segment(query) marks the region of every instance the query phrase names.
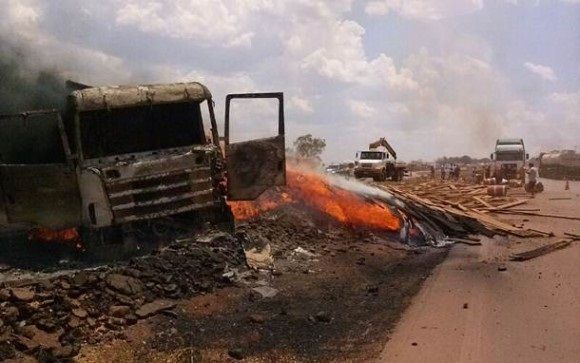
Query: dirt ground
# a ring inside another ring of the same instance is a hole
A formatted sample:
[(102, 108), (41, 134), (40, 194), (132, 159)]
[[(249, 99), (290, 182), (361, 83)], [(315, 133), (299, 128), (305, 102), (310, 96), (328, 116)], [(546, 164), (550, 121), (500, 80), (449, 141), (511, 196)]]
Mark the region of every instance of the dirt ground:
[[(177, 307), (138, 321), (112, 334), (110, 339), (91, 339), (91, 335), (77, 338), (83, 345), (74, 362), (217, 362), (241, 360), (252, 362), (377, 361), (396, 362), (433, 361), (437, 362), (572, 361), (580, 354), (576, 342), (580, 340), (580, 324), (576, 301), (580, 294), (575, 278), (580, 273), (578, 259), (580, 252), (577, 242), (567, 249), (525, 262), (508, 262), (509, 253), (524, 251), (558, 239), (565, 232), (580, 233), (580, 222), (524, 216), (501, 215), (505, 221), (556, 233), (555, 238), (521, 239), (509, 237), (483, 238), (481, 246), (458, 245), (451, 248), (409, 247), (398, 243), (398, 234), (364, 230), (354, 230), (316, 214), (290, 209), (270, 211), (251, 221), (239, 224), (235, 238), (243, 243), (246, 251), (253, 249), (268, 267), (256, 270), (223, 260), (217, 274), (204, 276), (207, 283), (203, 289), (194, 289), (176, 300)], [(540, 208), (542, 212), (579, 216), (580, 183), (571, 183), (571, 190), (564, 191), (563, 182), (544, 181), (546, 191), (527, 203), (526, 208)], [(152, 260), (169, 262), (171, 255), (162, 254)], [(164, 264), (164, 268), (178, 274), (178, 270)], [(223, 247), (215, 246), (213, 250), (217, 253)]]
[[(516, 224), (523, 223), (525, 227), (555, 232), (556, 237), (535, 239), (497, 238), (485, 240), (481, 247), (458, 245), (452, 248), (448, 258), (435, 270), (402, 318), (386, 345), (379, 361), (392, 362), (577, 362), (580, 355), (580, 317), (578, 306), (580, 287), (577, 281), (580, 274), (580, 245), (575, 241), (571, 247), (524, 262), (512, 262), (508, 260), (509, 253), (527, 250), (562, 238), (564, 232), (580, 234), (580, 221), (536, 217), (503, 215), (502, 218)], [(570, 190), (565, 191), (563, 181), (542, 180), (546, 190), (528, 203), (527, 208), (540, 208), (542, 212), (580, 217), (580, 182), (570, 183)], [(499, 266), (506, 266), (506, 271), (500, 271)]]
[[(126, 332), (127, 340), (118, 340), (102, 345), (84, 347), (76, 360), (80, 362), (197, 361), (233, 361), (235, 357), (254, 362), (287, 361), (367, 361), (379, 355), (389, 330), (396, 322), (433, 268), (442, 261), (447, 253), (446, 249), (406, 250), (383, 240), (360, 236), (359, 240), (347, 234), (344, 238), (338, 237), (331, 241), (327, 238), (306, 238), (300, 243), (301, 238), (293, 239), (287, 247), (273, 246), (276, 270), (266, 272), (240, 273), (244, 276), (231, 287), (181, 301), (174, 314), (157, 316), (137, 324)], [(257, 286), (276, 290), (276, 296), (264, 297), (254, 290)], [(314, 254), (304, 255), (293, 252), (299, 246)]]

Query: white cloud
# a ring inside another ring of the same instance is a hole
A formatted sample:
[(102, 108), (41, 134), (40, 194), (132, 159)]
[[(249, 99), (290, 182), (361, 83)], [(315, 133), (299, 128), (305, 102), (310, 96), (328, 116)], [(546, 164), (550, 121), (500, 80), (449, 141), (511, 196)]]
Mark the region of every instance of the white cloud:
[[(569, 107), (574, 107), (580, 110), (580, 92), (570, 93), (559, 93), (555, 92), (548, 96), (549, 100), (557, 104), (562, 105)], [(578, 116), (580, 119), (580, 114)]]
[(374, 0), (368, 2), (365, 7), (365, 12), (370, 15), (379, 16), (383, 16), (392, 12), (406, 18), (424, 20), (437, 20), (456, 15), (468, 13), (479, 10), (483, 7), (483, 0)]
[(552, 82), (557, 80), (557, 78), (552, 68), (548, 66), (541, 65), (532, 63), (531, 62), (527, 62), (523, 64), (525, 65), (524, 66), (527, 70), (543, 79), (548, 81), (552, 81)]
[(395, 89), (413, 89), (417, 86), (412, 74), (408, 69), (397, 70), (391, 57), (381, 53), (376, 59), (368, 60), (361, 40), (366, 30), (356, 22), (350, 20), (330, 22), (323, 37), (323, 42), (318, 43), (318, 47), (304, 57), (301, 62), (301, 68), (306, 71), (314, 71), (319, 75), (328, 79), (349, 83), (371, 86), (382, 85)]
[(371, 106), (365, 102), (358, 100), (348, 100), (348, 106), (350, 110), (355, 116), (363, 118), (370, 118), (376, 115), (377, 113), (376, 109)]
[(174, 38), (191, 39), (208, 44), (220, 44), (226, 47), (249, 47), (255, 34), (253, 31), (249, 30), (249, 18), (252, 13), (272, 9), (273, 5), (267, 1), (244, 1), (230, 2), (223, 0), (164, 0), (151, 1), (131, 0), (122, 2), (116, 14), (116, 21), (119, 25), (135, 27), (143, 32), (164, 35)]
[(310, 114), (314, 112), (314, 109), (310, 100), (296, 96), (294, 96), (290, 98), (290, 106), (294, 108), (303, 113)]

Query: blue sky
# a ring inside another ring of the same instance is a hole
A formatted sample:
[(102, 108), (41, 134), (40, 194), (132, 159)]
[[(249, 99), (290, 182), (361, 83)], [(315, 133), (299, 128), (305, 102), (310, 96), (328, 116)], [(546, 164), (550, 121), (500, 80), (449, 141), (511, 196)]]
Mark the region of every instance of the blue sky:
[[(580, 146), (580, 0), (200, 0), (106, 0), (96, 1), (0, 0), (0, 41), (27, 51), (30, 70), (50, 67), (68, 77), (94, 84), (117, 84), (198, 80), (207, 84), (213, 92), (221, 119), (225, 93), (257, 91), (284, 91), (286, 96), (287, 126), (289, 141), (306, 132), (325, 138), (328, 146), (324, 156), (325, 161), (345, 161), (378, 137), (386, 136), (399, 152), (400, 158), (429, 160), (444, 155), (470, 155), (482, 157), (490, 153), (496, 138), (512, 136), (524, 138), (530, 152)], [(241, 139), (268, 134), (274, 129), (274, 106), (266, 103), (238, 109), (236, 134)]]

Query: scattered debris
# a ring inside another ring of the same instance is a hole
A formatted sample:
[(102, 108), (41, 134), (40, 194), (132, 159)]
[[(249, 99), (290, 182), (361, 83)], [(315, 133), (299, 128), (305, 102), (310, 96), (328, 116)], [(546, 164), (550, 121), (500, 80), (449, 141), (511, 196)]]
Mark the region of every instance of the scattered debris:
[(548, 232), (543, 231), (538, 229), (529, 228), (529, 230), (539, 233), (540, 233), (546, 236), (550, 237), (554, 237), (555, 235), (552, 231)]
[(274, 263), (274, 259), (271, 252), (271, 248), (270, 244), (266, 244), (260, 251), (257, 247), (254, 247), (249, 250), (245, 251), (246, 260), (249, 267), (255, 269), (268, 269), (272, 267)]
[(0, 284), (0, 361), (7, 359), (24, 360), (27, 355), (42, 361), (64, 361), (77, 354), (81, 343), (93, 344), (118, 337), (126, 326), (158, 313), (162, 313), (174, 307), (178, 298), (184, 298), (212, 290), (216, 286), (225, 286), (228, 282), (221, 276), (232, 267), (244, 265), (245, 259), (237, 240), (229, 235), (214, 239), (211, 243), (195, 242), (184, 244), (172, 244), (151, 255), (131, 259), (127, 265), (109, 266), (79, 271), (73, 274), (60, 274), (50, 279), (36, 279), (23, 282), (20, 286), (6, 287), (6, 283)]
[(580, 239), (580, 235), (572, 233), (566, 232), (563, 234), (570, 237), (572, 237), (573, 240), (578, 240)]
[(144, 305), (139, 308), (139, 309), (135, 311), (135, 315), (140, 318), (145, 318), (156, 314), (162, 311), (171, 309), (175, 307), (176, 303), (172, 301), (164, 300), (156, 300), (152, 302)]
[(555, 251), (561, 249), (565, 248), (571, 245), (572, 240), (560, 240), (560, 241), (534, 249), (532, 250), (511, 255), (510, 258), (513, 261), (524, 261), (538, 257)]
[(479, 185), (433, 181), (403, 184), (397, 186), (376, 184), (375, 186), (390, 193), (405, 205), (400, 211), (411, 218), (412, 223), (419, 227), (427, 239), (434, 240), (436, 245), (440, 245), (452, 238), (459, 238), (463, 239), (470, 234), (481, 234), (491, 237), (496, 234), (510, 234), (520, 237), (535, 237), (542, 236), (535, 232), (515, 227), (496, 218), (492, 217), (489, 213), (507, 210), (512, 207), (526, 203), (527, 200), (514, 200), (509, 197), (492, 197), (486, 195), (487, 186)]
[(293, 250), (294, 257), (295, 256), (299, 256), (303, 258), (310, 259), (316, 258), (317, 257), (316, 254), (310, 252), (301, 247), (297, 247), (297, 248)]
[(498, 271), (504, 272), (502, 271), (507, 271), (507, 266), (504, 264), (502, 264), (498, 266)]
[(319, 322), (328, 323), (332, 321), (331, 315), (324, 311), (318, 311), (315, 316), (311, 319), (309, 320), (315, 320), (313, 321)]
[(258, 286), (260, 287), (256, 287), (252, 288), (252, 291), (256, 292), (261, 295), (262, 298), (272, 298), (278, 294), (278, 290), (269, 286)]
[(472, 246), (480, 246), (483, 244), (480, 242), (467, 239), (459, 238), (448, 238), (448, 240), (457, 243), (464, 244)]
[(229, 356), (237, 360), (241, 360), (244, 359), (245, 355), (244, 350), (240, 348), (229, 349), (228, 354)]

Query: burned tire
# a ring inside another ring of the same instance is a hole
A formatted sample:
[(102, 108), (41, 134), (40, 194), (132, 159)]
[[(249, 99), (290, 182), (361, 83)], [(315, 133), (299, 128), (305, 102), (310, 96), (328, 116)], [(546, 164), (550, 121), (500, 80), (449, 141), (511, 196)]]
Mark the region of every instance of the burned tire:
[(403, 180), (404, 172), (401, 170), (396, 170), (394, 180), (398, 182), (402, 181)]

